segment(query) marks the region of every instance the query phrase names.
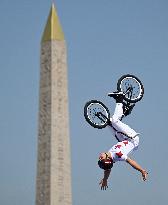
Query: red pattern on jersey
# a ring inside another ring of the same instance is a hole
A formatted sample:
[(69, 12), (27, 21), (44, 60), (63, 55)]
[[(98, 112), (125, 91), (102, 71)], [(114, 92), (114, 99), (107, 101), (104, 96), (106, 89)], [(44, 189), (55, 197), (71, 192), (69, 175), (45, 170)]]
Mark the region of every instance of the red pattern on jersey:
[(115, 149), (119, 148), (120, 149), (122, 145), (117, 145), (116, 144)]
[(125, 145), (125, 147), (128, 143), (128, 141), (123, 141), (123, 142)]
[(122, 153), (121, 151), (115, 154), (120, 158), (121, 158), (123, 154)]

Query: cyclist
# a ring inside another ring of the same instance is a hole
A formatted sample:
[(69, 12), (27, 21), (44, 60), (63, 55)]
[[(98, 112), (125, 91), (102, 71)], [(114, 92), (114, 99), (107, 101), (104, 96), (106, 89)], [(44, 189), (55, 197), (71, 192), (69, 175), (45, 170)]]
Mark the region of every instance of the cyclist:
[(139, 144), (139, 134), (137, 133), (127, 125), (122, 122), (121, 123), (121, 119), (129, 114), (130, 114), (134, 106), (134, 104), (130, 106), (128, 106), (123, 102), (123, 98), (124, 96), (123, 92), (113, 92), (108, 94), (108, 96), (113, 97), (116, 101), (116, 107), (113, 115), (111, 119), (110, 120), (113, 133), (118, 141), (118, 143), (113, 146), (112, 147), (108, 152), (104, 152), (100, 154), (98, 162), (99, 167), (104, 170), (104, 176), (102, 180), (100, 181), (99, 186), (100, 184), (102, 190), (106, 190), (107, 187), (108, 189), (108, 179), (111, 172), (111, 168), (112, 168), (114, 163), (118, 161), (125, 161), (132, 166), (132, 167), (140, 172), (144, 181), (147, 179), (147, 175), (148, 175), (147, 171), (140, 166), (137, 162), (128, 157), (129, 154), (133, 151), (137, 149)]

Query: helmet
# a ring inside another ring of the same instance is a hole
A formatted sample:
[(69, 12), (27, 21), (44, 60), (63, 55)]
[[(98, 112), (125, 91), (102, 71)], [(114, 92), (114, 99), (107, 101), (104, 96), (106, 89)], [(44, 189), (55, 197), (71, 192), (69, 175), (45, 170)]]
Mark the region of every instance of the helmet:
[(101, 169), (107, 170), (112, 168), (113, 166), (113, 162), (112, 158), (107, 158), (105, 159), (99, 159), (98, 164)]

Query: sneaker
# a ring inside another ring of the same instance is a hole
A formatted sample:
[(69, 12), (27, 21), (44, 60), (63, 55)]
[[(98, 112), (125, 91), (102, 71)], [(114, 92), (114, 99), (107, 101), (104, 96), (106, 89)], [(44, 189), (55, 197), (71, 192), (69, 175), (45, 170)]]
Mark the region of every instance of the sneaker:
[(109, 98), (110, 97), (113, 97), (116, 101), (118, 103), (122, 103), (123, 101), (124, 95), (122, 91), (114, 91), (116, 92), (108, 93)]

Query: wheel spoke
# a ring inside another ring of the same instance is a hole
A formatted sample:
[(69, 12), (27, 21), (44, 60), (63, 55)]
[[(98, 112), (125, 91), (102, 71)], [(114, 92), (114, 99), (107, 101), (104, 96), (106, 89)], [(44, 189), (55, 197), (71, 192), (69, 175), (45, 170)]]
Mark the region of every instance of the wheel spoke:
[(107, 117), (100, 112), (96, 113), (95, 116), (96, 116), (104, 123), (108, 120)]

